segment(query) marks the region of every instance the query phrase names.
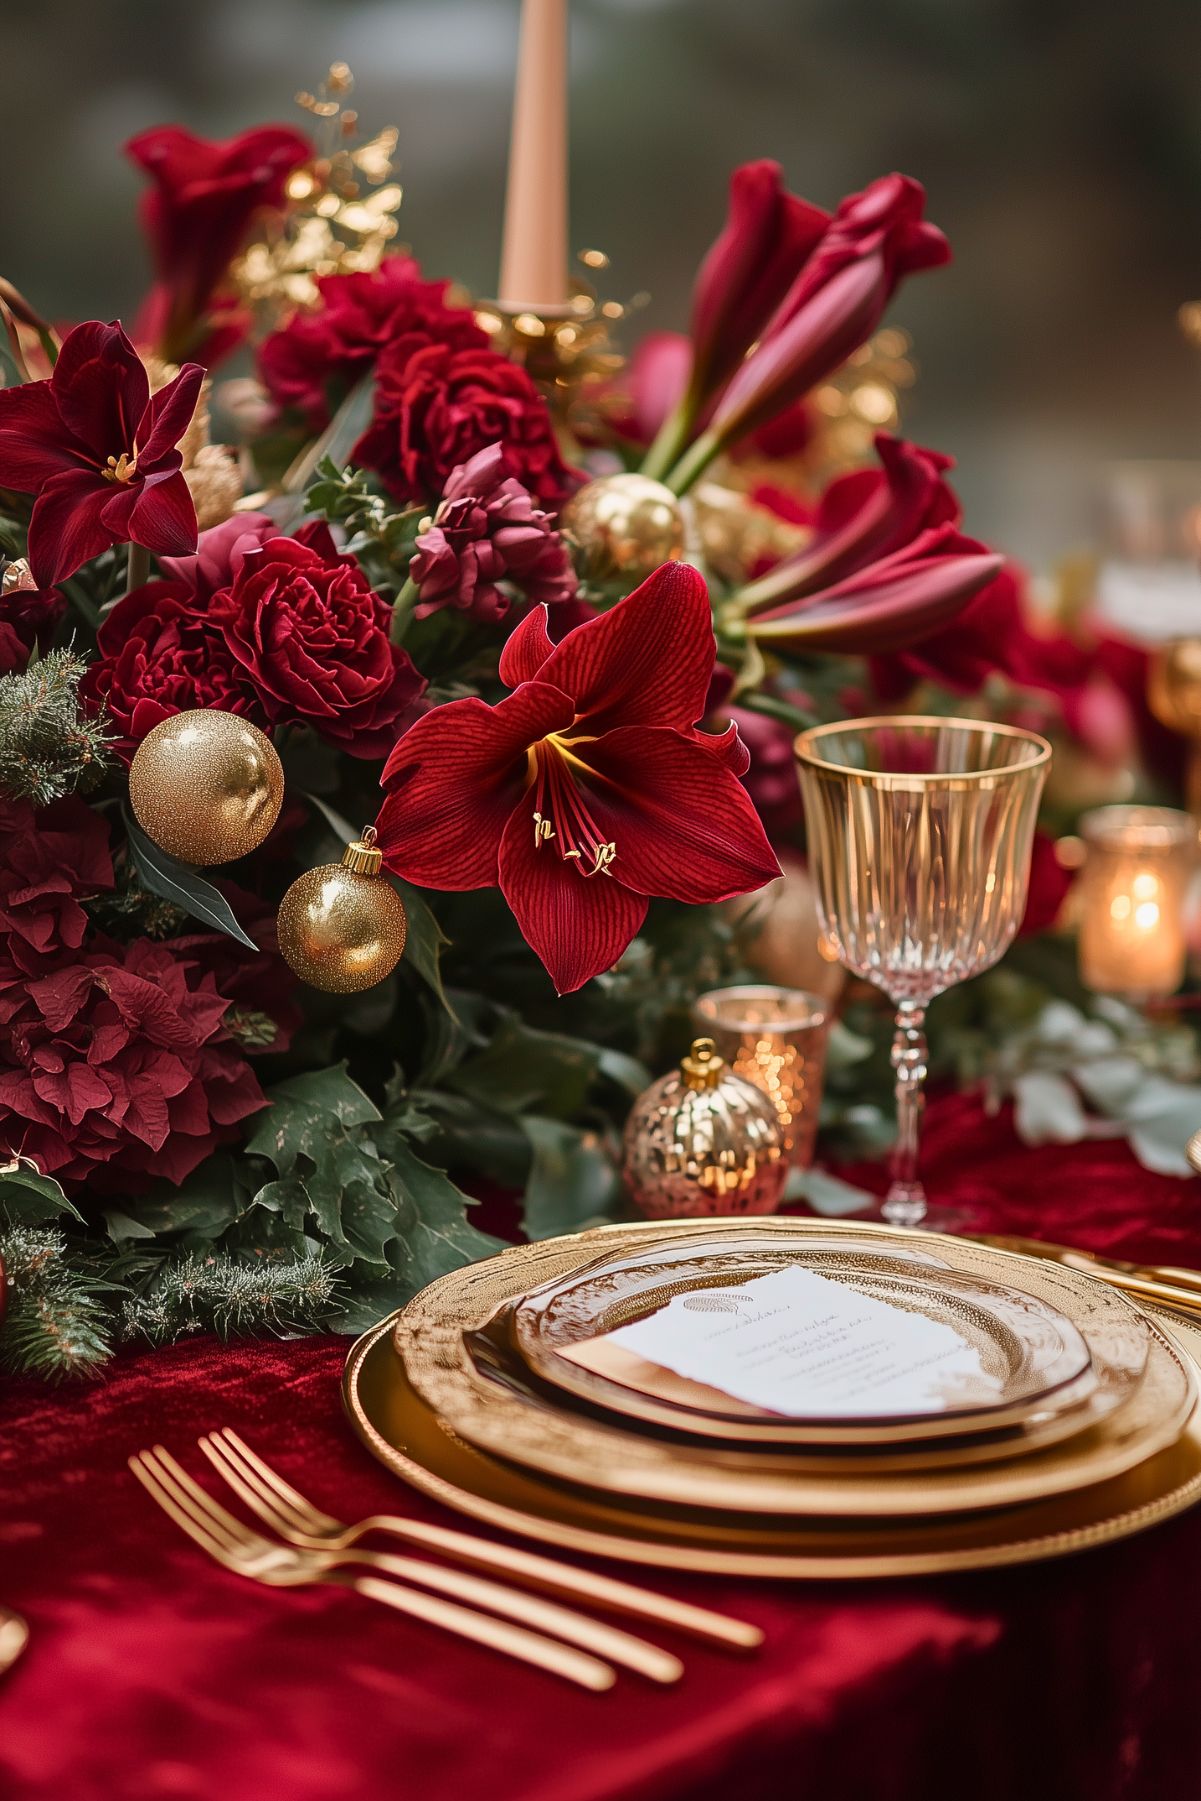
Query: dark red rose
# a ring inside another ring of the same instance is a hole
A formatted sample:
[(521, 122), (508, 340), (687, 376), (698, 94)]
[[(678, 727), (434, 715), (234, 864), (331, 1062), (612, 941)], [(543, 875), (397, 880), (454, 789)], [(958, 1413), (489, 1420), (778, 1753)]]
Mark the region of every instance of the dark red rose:
[(66, 599), (57, 588), (39, 588), (23, 559), (8, 565), (0, 582), (0, 675), (24, 671), (35, 648), (43, 651), (49, 647), (66, 608)]
[[(268, 515), (259, 513), (233, 514), (224, 522), (201, 533), (194, 554), (159, 558), (159, 565), (169, 582), (183, 585), (198, 604), (205, 606), (212, 596), (234, 579), (247, 552), (259, 547), (278, 534), (278, 527)], [(312, 527), (306, 525), (296, 535), (302, 543)]]
[(371, 588), (353, 556), (339, 555), (326, 528), (319, 528), (306, 543), (278, 536), (244, 557), (231, 585), (214, 599), (208, 617), (257, 693), (272, 724), (304, 723), (355, 757), (385, 757), (425, 686), (407, 653), (389, 641), (390, 608)]
[(578, 585), (567, 550), (547, 514), (536, 508), (528, 491), (509, 474), (505, 448), (499, 443), (485, 448), (452, 473), (430, 527), (418, 536), (408, 575), (421, 593), (416, 615), (423, 616), (450, 606), (487, 622), (499, 619), (509, 610), (510, 596), (497, 585), (502, 582), (519, 587), (530, 601), (554, 605), (574, 599)]
[(109, 1191), (144, 1186), (154, 1177), (178, 1183), (219, 1145), (238, 1138), (237, 1123), (266, 1104), (261, 1087), (225, 1027), (229, 1002), (218, 993), (212, 976), (167, 946), (140, 941), (124, 945), (101, 941), (37, 979), (20, 985), (0, 980), (9, 1021), (0, 1039), (0, 1141), (64, 1183)]
[(265, 389), (280, 409), (301, 411), (310, 430), (322, 430), (337, 405), (389, 342), (416, 329), (431, 339), (458, 348), (480, 347), (489, 342), (469, 309), (446, 304), (447, 281), (422, 281), (418, 263), (407, 255), (386, 258), (374, 272), (328, 276), (318, 281), (319, 303), (313, 310), (296, 312), (281, 329), (268, 336), (259, 353), (259, 373)]
[(374, 420), (353, 451), (355, 460), (379, 473), (394, 497), (407, 501), (431, 500), (440, 495), (454, 468), (496, 440), (504, 444), (511, 474), (545, 507), (556, 511), (577, 480), (562, 461), (547, 406), (524, 369), (488, 347), (457, 349), (431, 339), (428, 333), (416, 330), (394, 341), (378, 359)]
[(0, 946), (16, 968), (27, 973), (39, 968), (47, 957), (80, 948), (89, 921), (80, 901), (112, 887), (114, 878), (104, 818), (73, 796), (40, 809), (23, 802), (0, 801)]
[(314, 155), (310, 141), (291, 127), (265, 125), (224, 141), (207, 141), (173, 125), (141, 132), (125, 145), (126, 153), (156, 184), (142, 201), (141, 220), (150, 242), (157, 279), (138, 324), (139, 341), (149, 343), (169, 362), (200, 354), (208, 365), (239, 342), (247, 322), (245, 313), (221, 294), (230, 262), (244, 245), (256, 214), (283, 206), (288, 175)]

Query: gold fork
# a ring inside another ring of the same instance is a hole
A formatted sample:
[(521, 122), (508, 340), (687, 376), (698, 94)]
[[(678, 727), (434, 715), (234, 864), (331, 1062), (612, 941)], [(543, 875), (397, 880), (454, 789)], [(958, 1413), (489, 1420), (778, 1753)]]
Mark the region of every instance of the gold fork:
[(549, 1593), (583, 1600), (594, 1606), (669, 1626), (726, 1649), (752, 1650), (763, 1642), (763, 1631), (753, 1624), (508, 1545), (499, 1545), (461, 1531), (390, 1515), (374, 1515), (350, 1526), (321, 1511), (281, 1477), (231, 1429), (224, 1428), (201, 1439), (199, 1447), (250, 1508), (287, 1542), (305, 1549), (347, 1550), (370, 1532), (379, 1531), (445, 1555), (473, 1568), (496, 1571)]
[[(154, 1497), (167, 1509), (163, 1491), (211, 1538), (221, 1542), (231, 1566), (235, 1558), (239, 1572), (279, 1586), (335, 1578), (348, 1567), (372, 1571), (399, 1580), (406, 1598), (425, 1603), (430, 1597), (412, 1594), (412, 1588), (430, 1589), (452, 1597), (453, 1612), (485, 1624), (500, 1625), (457, 1605), (470, 1602), (519, 1622), (511, 1631), (557, 1650), (544, 1631), (595, 1654), (586, 1660), (600, 1671), (609, 1667), (597, 1660), (604, 1656), (657, 1682), (674, 1682), (684, 1669), (677, 1657), (626, 1633), (550, 1602), (466, 1573), (409, 1559), (371, 1552), (304, 1549), (272, 1541), (236, 1519), (199, 1486), (161, 1446), (130, 1460), (131, 1470), (149, 1488), (147, 1469), (157, 1481)], [(348, 1578), (349, 1584), (378, 1599), (391, 1598), (390, 1584), (363, 1588), (361, 1579)], [(176, 1511), (171, 1516), (188, 1529)]]

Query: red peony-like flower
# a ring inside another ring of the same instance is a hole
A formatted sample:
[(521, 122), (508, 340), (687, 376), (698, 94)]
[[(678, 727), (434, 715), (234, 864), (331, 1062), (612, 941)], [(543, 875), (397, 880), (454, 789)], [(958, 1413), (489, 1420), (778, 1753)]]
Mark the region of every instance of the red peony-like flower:
[(141, 218), (151, 245), (157, 278), (137, 325), (138, 342), (150, 343), (165, 360), (178, 363), (185, 356), (201, 356), (208, 365), (235, 346), (244, 334), (248, 315), (221, 293), (231, 261), (242, 248), (255, 215), (283, 205), (288, 175), (314, 155), (309, 139), (290, 127), (269, 125), (251, 129), (225, 141), (206, 141), (176, 126), (155, 128), (137, 135), (125, 145), (126, 153), (156, 184), (142, 201)]
[(454, 348), (419, 329), (394, 340), (378, 359), (374, 419), (354, 450), (354, 460), (378, 472), (393, 495), (403, 501), (428, 501), (440, 495), (453, 470), (491, 443), (503, 442), (512, 475), (545, 507), (556, 510), (577, 482), (561, 458), (547, 406), (525, 371), (493, 348)]
[(15, 968), (27, 973), (37, 970), (48, 957), (80, 948), (89, 921), (80, 901), (112, 887), (114, 876), (104, 818), (74, 796), (40, 809), (23, 802), (0, 801), (0, 940)]
[(281, 329), (268, 336), (259, 353), (259, 373), (266, 390), (279, 408), (303, 412), (309, 429), (322, 430), (340, 401), (389, 343), (415, 330), (456, 349), (485, 346), (488, 340), (469, 309), (447, 305), (448, 282), (421, 280), (419, 264), (409, 256), (385, 258), (374, 272), (327, 276), (317, 282), (320, 300), (316, 309), (296, 312)]
[(165, 945), (142, 941), (121, 945), (102, 940), (35, 980), (14, 983), (0, 979), (4, 1032), (0, 1034), (0, 1141), (61, 1181), (108, 1190), (144, 1185), (153, 1177), (179, 1183), (220, 1144), (237, 1138), (236, 1124), (266, 1104), (260, 1085), (224, 1026), (229, 1003), (217, 991), (213, 977)]
[(353, 556), (339, 554), (326, 527), (309, 529), (306, 542), (277, 536), (244, 556), (231, 584), (214, 598), (207, 617), (256, 693), (271, 724), (304, 723), (355, 757), (384, 757), (426, 685), (405, 651), (389, 641), (390, 609), (372, 590)]
[(477, 697), (449, 702), (423, 715), (398, 743), (384, 770), (385, 799), (378, 821), (380, 847), (390, 870), (433, 889), (462, 890), (500, 886), (526, 938), (563, 994), (615, 963), (643, 923), (651, 895), (703, 905), (756, 889), (780, 871), (741, 781), (748, 759), (735, 729), (714, 737), (694, 729), (706, 708), (716, 650), (704, 580), (689, 565), (668, 564), (607, 612), (551, 644), (545, 607), (533, 610), (510, 637), (500, 659), (500, 677), (514, 691), (492, 708)]
[(90, 322), (77, 326), (64, 340), (51, 378), (0, 390), (0, 485), (37, 496), (29, 528), (29, 562), (38, 586), (51, 586), (112, 545), (131, 541), (163, 555), (193, 550), (197, 536), (195, 512), (176, 448), (192, 419), (204, 374), (196, 365), (186, 365), (174, 379), (151, 395), (147, 370), (120, 325)]
[(508, 473), (508, 458), (500, 443), (485, 448), (452, 473), (430, 527), (418, 536), (408, 575), (419, 591), (418, 617), (450, 606), (487, 622), (501, 619), (509, 609), (510, 597), (497, 584), (503, 581), (519, 587), (531, 601), (553, 605), (574, 599), (578, 585), (565, 545), (553, 528), (549, 515), (537, 509), (528, 491)]

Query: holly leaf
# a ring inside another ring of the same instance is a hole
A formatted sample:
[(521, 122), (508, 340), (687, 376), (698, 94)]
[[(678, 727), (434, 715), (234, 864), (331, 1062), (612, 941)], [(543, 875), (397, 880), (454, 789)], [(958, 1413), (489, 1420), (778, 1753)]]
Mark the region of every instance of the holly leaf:
[(523, 1224), (530, 1239), (537, 1239), (577, 1231), (611, 1217), (620, 1201), (621, 1187), (618, 1172), (597, 1135), (553, 1119), (527, 1115), (522, 1122), (534, 1153), (524, 1196)]
[(207, 1159), (178, 1187), (163, 1184), (144, 1195), (125, 1199), (119, 1208), (105, 1209), (105, 1221), (110, 1236), (118, 1243), (167, 1235), (192, 1236), (199, 1242), (210, 1242), (240, 1217), (250, 1194), (245, 1179), (232, 1157), (220, 1155)]
[(18, 1160), (0, 1170), (0, 1217), (9, 1225), (36, 1224), (65, 1217), (81, 1222), (83, 1217), (70, 1201), (57, 1181)]
[(256, 1129), (245, 1145), (246, 1152), (267, 1158), (281, 1175), (289, 1174), (302, 1156), (314, 1163), (328, 1150), (333, 1126), (346, 1127), (377, 1121), (381, 1117), (375, 1105), (349, 1076), (344, 1063), (323, 1070), (307, 1072), (281, 1082), (269, 1094), (270, 1107), (260, 1116)]
[(505, 1014), (485, 1049), (468, 1058), (447, 1079), (447, 1085), (483, 1106), (513, 1114), (535, 1113), (567, 1118), (579, 1112), (597, 1073), (605, 1066), (625, 1086), (634, 1081), (633, 1093), (645, 1085), (645, 1072), (619, 1054), (583, 1040), (530, 1027), (514, 1014)]
[(228, 903), (216, 888), (199, 876), (194, 869), (170, 856), (151, 841), (126, 814), (125, 821), (132, 862), (141, 885), (150, 892), (171, 902), (193, 918), (230, 936), (254, 952), (259, 948), (240, 926)]
[(421, 1160), (398, 1134), (387, 1141), (387, 1154), (392, 1164), (392, 1189), (397, 1202), (396, 1225), (404, 1256), (403, 1272), (409, 1295), (416, 1292), (438, 1276), (503, 1248), (502, 1241), (479, 1231), (467, 1218), (467, 1209), (474, 1204), (444, 1173)]

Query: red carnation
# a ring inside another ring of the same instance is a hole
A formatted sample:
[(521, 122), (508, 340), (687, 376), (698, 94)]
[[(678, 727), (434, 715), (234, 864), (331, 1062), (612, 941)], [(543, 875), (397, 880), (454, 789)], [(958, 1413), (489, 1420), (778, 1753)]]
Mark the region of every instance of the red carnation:
[(102, 816), (73, 796), (38, 810), (28, 804), (0, 800), (0, 934), (6, 956), (21, 972), (35, 971), (47, 957), (80, 948), (89, 921), (80, 901), (113, 886), (113, 870), (108, 845), (108, 831)]
[(446, 302), (447, 281), (422, 281), (418, 263), (408, 256), (387, 257), (374, 272), (327, 276), (318, 281), (319, 303), (313, 310), (296, 312), (283, 327), (268, 337), (259, 352), (259, 372), (265, 388), (278, 407), (302, 411), (309, 429), (322, 430), (339, 402), (389, 343), (414, 329), (455, 348), (480, 347), (489, 342), (469, 309), (450, 306)]
[(141, 218), (151, 244), (157, 278), (138, 323), (138, 341), (153, 344), (159, 354), (171, 363), (202, 354), (209, 365), (244, 336), (247, 316), (236, 305), (220, 307), (220, 294), (230, 263), (242, 247), (257, 213), (283, 206), (288, 175), (314, 155), (308, 139), (290, 127), (268, 125), (252, 129), (226, 141), (207, 141), (173, 125), (141, 132), (125, 145), (126, 154), (152, 178), (156, 186), (142, 199)]
[(499, 676), (514, 691), (493, 708), (475, 697), (432, 708), (402, 737), (385, 766), (379, 840), (388, 868), (424, 886), (452, 891), (500, 886), (524, 935), (562, 993), (573, 990), (615, 962), (641, 927), (652, 894), (700, 905), (732, 897), (774, 878), (779, 868), (739, 777), (748, 761), (735, 729), (716, 737), (694, 729), (706, 708), (715, 655), (711, 612), (703, 580), (690, 566), (669, 563), (609, 611), (551, 643), (545, 607), (531, 611), (508, 640), (500, 659)]
[(339, 554), (326, 527), (308, 530), (306, 543), (278, 536), (244, 557), (231, 585), (214, 599), (208, 618), (259, 697), (271, 724), (304, 723), (352, 755), (365, 758), (386, 756), (425, 684), (405, 651), (389, 641), (390, 608), (371, 588), (353, 556)]
[(383, 352), (377, 366), (375, 410), (371, 425), (354, 449), (354, 460), (377, 471), (394, 496), (403, 501), (428, 501), (439, 495), (454, 469), (491, 443), (503, 442), (512, 475), (544, 506), (555, 511), (576, 482), (561, 458), (547, 406), (524, 370), (492, 348), (454, 348), (421, 330), (406, 333)]
[(503, 581), (517, 586), (531, 601), (553, 605), (574, 599), (578, 585), (566, 548), (547, 514), (537, 509), (528, 491), (508, 473), (508, 459), (501, 443), (486, 447), (452, 473), (430, 527), (418, 536), (408, 575), (419, 591), (418, 617), (452, 606), (486, 622), (499, 619), (509, 610), (510, 598), (497, 584)]
[(34, 981), (14, 984), (0, 979), (8, 1028), (0, 1037), (0, 1141), (63, 1182), (110, 1190), (144, 1185), (153, 1177), (178, 1183), (220, 1144), (237, 1138), (236, 1124), (266, 1104), (259, 1084), (225, 1028), (228, 1001), (217, 992), (213, 977), (166, 946), (141, 941), (122, 946), (103, 941)]

